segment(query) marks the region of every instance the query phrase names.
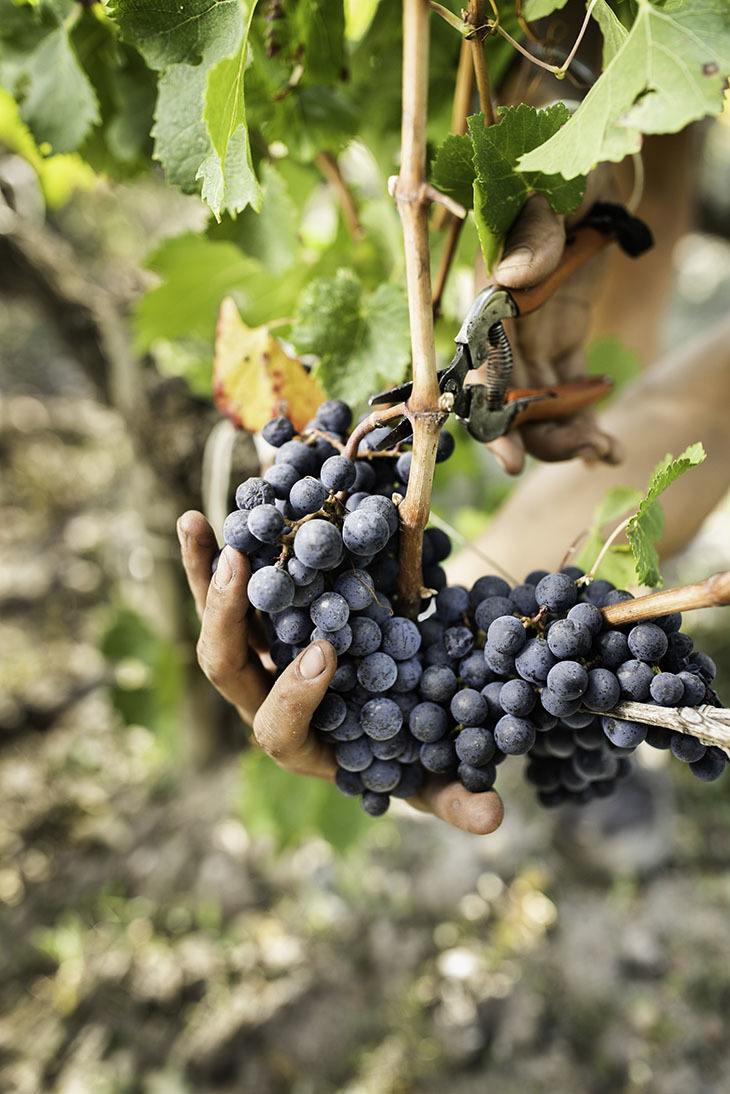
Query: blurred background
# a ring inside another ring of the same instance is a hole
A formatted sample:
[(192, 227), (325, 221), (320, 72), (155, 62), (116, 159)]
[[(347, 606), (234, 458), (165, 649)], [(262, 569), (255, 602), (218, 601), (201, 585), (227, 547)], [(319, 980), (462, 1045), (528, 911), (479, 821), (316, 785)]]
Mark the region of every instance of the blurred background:
[[(218, 416), (176, 348), (161, 341), (145, 354), (133, 339), (130, 315), (144, 290), (158, 283), (145, 260), (164, 240), (200, 226), (205, 215), (199, 201), (176, 194), (155, 177), (88, 188), (51, 213), (26, 160), (9, 152), (0, 155), (0, 652), (0, 1089), (26, 1094), (187, 1094), (192, 1091), (381, 1094), (483, 1091), (488, 1081), (502, 1092), (723, 1091), (730, 1085), (726, 1008), (730, 1002), (730, 843), (730, 783), (700, 784), (666, 754), (640, 750), (636, 774), (617, 798), (553, 815), (538, 809), (516, 763), (499, 770), (507, 820), (494, 836), (476, 839), (402, 808), (375, 822), (327, 786), (286, 775), (248, 748), (246, 730), (211, 689), (194, 663), (195, 622), (178, 559), (174, 520), (184, 509), (200, 506), (204, 474), (215, 480), (222, 441)], [(701, 130), (694, 224), (671, 254), (672, 304), (663, 326), (664, 347), (676, 346), (727, 311), (730, 297), (730, 131), (726, 116)], [(434, 510), (468, 540), (481, 533), (515, 484), (499, 473), (492, 458), (460, 436), (455, 458), (439, 469)], [(726, 499), (664, 574), (669, 584), (730, 567), (730, 507)], [(730, 696), (729, 608), (687, 617), (687, 627), (720, 665), (719, 693)], [(232, 439), (232, 486), (257, 466), (252, 439), (240, 434)], [(313, 225), (327, 219), (325, 187), (314, 200)], [(635, 367), (624, 359), (619, 381)]]

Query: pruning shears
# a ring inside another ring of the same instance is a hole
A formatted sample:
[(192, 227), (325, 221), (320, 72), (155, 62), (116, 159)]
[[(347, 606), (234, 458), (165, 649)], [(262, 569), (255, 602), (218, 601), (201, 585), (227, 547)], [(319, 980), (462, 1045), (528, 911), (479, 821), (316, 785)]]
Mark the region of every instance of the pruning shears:
[[(607, 377), (593, 377), (539, 388), (519, 389), (511, 388), (513, 354), (503, 321), (536, 311), (568, 277), (611, 242), (615, 240), (627, 254), (635, 258), (654, 245), (650, 228), (619, 205), (597, 202), (568, 238), (560, 263), (546, 279), (536, 286), (518, 290), (495, 285), (487, 287), (477, 295), (456, 337), (456, 351), (449, 366), (438, 374), (441, 394), (450, 396), (444, 407), (460, 419), (474, 438), (484, 443), (495, 440), (526, 421), (553, 420), (569, 416), (603, 397), (612, 387)], [(377, 450), (388, 449), (406, 441), (412, 434), (412, 422), (406, 417), (377, 444)], [(407, 400), (412, 390), (412, 381), (371, 397), (370, 404), (376, 406)], [(467, 373), (483, 367), (485, 382), (465, 385)]]

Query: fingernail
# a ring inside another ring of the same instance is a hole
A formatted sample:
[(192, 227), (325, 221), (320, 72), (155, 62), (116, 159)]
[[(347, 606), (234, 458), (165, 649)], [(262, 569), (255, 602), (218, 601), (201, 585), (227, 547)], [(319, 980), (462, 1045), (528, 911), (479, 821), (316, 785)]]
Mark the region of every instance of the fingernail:
[(233, 549), (226, 545), (219, 556), (215, 572), (213, 576), (213, 581), (215, 585), (219, 590), (223, 590), (229, 583), (233, 575), (233, 569), (230, 562), (230, 551)]
[(322, 673), (325, 667), (325, 657), (320, 645), (315, 644), (309, 647), (302, 656), (299, 667), (301, 676), (307, 680), (313, 680)]
[(511, 268), (516, 266), (529, 265), (532, 261), (534, 257), (534, 253), (533, 248), (526, 244), (522, 244), (517, 246), (505, 255), (499, 264), (500, 268), (506, 266)]

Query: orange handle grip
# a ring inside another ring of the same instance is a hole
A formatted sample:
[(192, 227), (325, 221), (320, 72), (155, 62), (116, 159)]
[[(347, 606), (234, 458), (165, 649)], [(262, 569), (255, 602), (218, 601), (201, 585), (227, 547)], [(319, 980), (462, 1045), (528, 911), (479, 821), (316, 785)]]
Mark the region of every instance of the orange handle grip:
[(613, 385), (609, 377), (600, 376), (587, 378), (543, 388), (531, 389), (510, 389), (507, 394), (508, 402), (523, 396), (545, 394), (546, 398), (529, 404), (518, 412), (513, 424), (513, 428), (529, 421), (548, 421), (557, 420), (570, 416), (579, 410), (596, 402), (609, 393)]
[(523, 315), (533, 312), (552, 296), (557, 289), (578, 269), (612, 242), (612, 236), (589, 226), (577, 227), (574, 234), (567, 240), (561, 261), (554, 271), (539, 284), (525, 289), (508, 289), (518, 308), (518, 314)]

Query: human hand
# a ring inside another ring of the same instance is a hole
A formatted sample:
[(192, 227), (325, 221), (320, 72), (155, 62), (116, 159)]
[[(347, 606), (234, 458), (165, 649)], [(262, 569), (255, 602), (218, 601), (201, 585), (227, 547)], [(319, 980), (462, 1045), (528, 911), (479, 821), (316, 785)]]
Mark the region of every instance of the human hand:
[[(214, 532), (202, 514), (191, 510), (180, 517), (177, 527), (185, 571), (201, 624), (196, 656), (204, 673), (222, 696), (236, 707), (243, 721), (252, 726), (256, 741), (281, 767), (299, 774), (334, 780), (335, 766), (333, 751), (310, 730), (310, 719), (325, 694), (336, 667), (336, 656), (330, 644), (322, 640), (310, 644), (277, 679), (264, 663), (268, 660), (264, 646), (257, 639), (250, 615), (246, 591), (250, 573), (247, 557), (229, 546), (223, 547), (214, 576), (210, 573), (217, 546)], [(408, 803), (418, 810), (429, 812), (457, 828), (476, 834), (487, 834), (498, 828), (504, 814), (501, 800), (494, 790), (472, 795), (461, 784), (431, 777), (422, 792)]]
[[(568, 382), (585, 376), (584, 344), (588, 334), (592, 306), (599, 292), (605, 265), (605, 255), (599, 255), (573, 274), (540, 309), (511, 323), (509, 333), (514, 352), (513, 387), (539, 387)], [(580, 220), (595, 201), (611, 195), (611, 177), (601, 169), (589, 176), (587, 194), (580, 208), (568, 220), (554, 213), (543, 196), (536, 193), (528, 200), (507, 238), (504, 254), (494, 272), (494, 281), (508, 288), (521, 289), (538, 284), (556, 268), (562, 258), (565, 242), (566, 228)], [(620, 461), (621, 449), (615, 439), (600, 429), (592, 411), (586, 409), (559, 420), (529, 422), (489, 445), (497, 458), (508, 473), (515, 474), (522, 470), (526, 452), (545, 462), (561, 461), (579, 457), (588, 463), (602, 462), (614, 465)]]

